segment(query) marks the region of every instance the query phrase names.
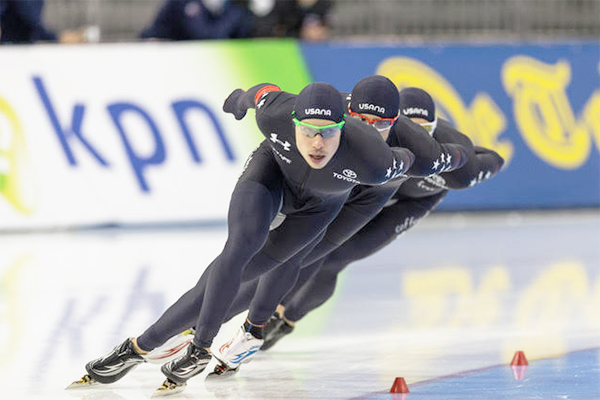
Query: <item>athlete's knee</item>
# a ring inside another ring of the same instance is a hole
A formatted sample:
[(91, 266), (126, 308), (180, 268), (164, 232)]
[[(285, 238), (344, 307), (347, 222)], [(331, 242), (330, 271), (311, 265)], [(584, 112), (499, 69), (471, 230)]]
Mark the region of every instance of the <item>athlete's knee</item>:
[(266, 186), (260, 183), (252, 181), (243, 181), (238, 183), (231, 197), (228, 213), (228, 221), (235, 221), (239, 219), (248, 220), (264, 221), (265, 224), (269, 225), (270, 221), (278, 211), (281, 199), (281, 193), (275, 189)]
[[(226, 244), (226, 248), (230, 247), (234, 248), (240, 246), (246, 247), (254, 253), (264, 245), (269, 231), (270, 222), (273, 215), (272, 205), (268, 201), (264, 203), (258, 203), (253, 206), (247, 203), (236, 209), (236, 205), (232, 203), (228, 217), (228, 239)], [(254, 198), (251, 202), (257, 198)]]
[(227, 241), (225, 246), (224, 253), (243, 251), (244, 252), (256, 253), (265, 243), (269, 230), (268, 225), (254, 221), (240, 221), (240, 222), (230, 227)]

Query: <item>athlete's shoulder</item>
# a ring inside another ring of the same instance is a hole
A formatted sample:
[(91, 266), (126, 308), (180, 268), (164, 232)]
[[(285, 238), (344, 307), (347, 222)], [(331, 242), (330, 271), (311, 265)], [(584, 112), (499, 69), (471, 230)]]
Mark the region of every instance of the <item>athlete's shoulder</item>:
[(283, 120), (291, 119), (291, 116), (297, 95), (291, 93), (280, 91), (272, 91), (266, 93), (256, 100), (256, 109), (257, 117), (268, 118), (273, 118)]
[(428, 139), (429, 137), (427, 131), (419, 125), (415, 123), (407, 117), (403, 115), (399, 115), (390, 132), (390, 135), (395, 136), (401, 142), (402, 137), (408, 135), (413, 135), (414, 138), (423, 138)]
[(437, 126), (434, 133), (434, 137), (438, 142), (443, 143), (451, 143), (460, 144), (472, 148), (473, 146), (472, 142), (469, 137), (454, 127), (451, 123), (444, 119), (438, 118)]
[(416, 125), (415, 123), (411, 121), (411, 119), (402, 114), (399, 114), (397, 119), (394, 125), (394, 127), (401, 127), (399, 128), (406, 127), (411, 127)]
[(412, 153), (405, 149), (393, 149), (387, 144), (376, 130), (372, 127), (356, 120), (348, 120), (345, 129), (344, 137), (345, 147), (344, 162), (352, 165), (360, 174), (362, 183), (370, 185), (383, 183), (392, 178), (399, 171), (405, 171), (412, 162)]
[(457, 135), (455, 134), (460, 133), (450, 122), (444, 119), (440, 118), (438, 118), (436, 129), (434, 135), (435, 137), (439, 136), (450, 137), (453, 135)]
[(346, 122), (344, 129), (345, 140), (349, 148), (353, 152), (354, 156), (363, 159), (369, 159), (371, 160), (383, 151), (389, 151), (389, 147), (385, 142), (380, 135), (374, 128), (355, 119), (350, 118), (346, 120)]
[(353, 145), (361, 146), (369, 143), (374, 139), (383, 142), (382, 138), (374, 128), (353, 118), (347, 118), (344, 127), (344, 134), (347, 140)]

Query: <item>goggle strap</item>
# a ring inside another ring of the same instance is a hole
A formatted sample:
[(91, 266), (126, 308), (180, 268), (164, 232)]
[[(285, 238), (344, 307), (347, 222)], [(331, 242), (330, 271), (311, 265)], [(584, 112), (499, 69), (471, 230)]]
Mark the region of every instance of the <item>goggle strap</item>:
[(392, 122), (392, 123), (398, 119), (399, 115), (393, 118), (381, 118), (371, 119), (367, 117), (360, 113), (353, 112), (349, 107), (348, 110), (351, 116), (356, 116), (366, 120), (367, 121), (371, 124), (373, 124), (378, 121), (388, 121)]
[(304, 122), (299, 120), (298, 120), (294, 115), (293, 120), (296, 125), (301, 125), (309, 127), (314, 129), (321, 130), (323, 129), (336, 127), (340, 128), (345, 124), (345, 120), (340, 121), (340, 122), (328, 125), (322, 126), (318, 126), (310, 124)]

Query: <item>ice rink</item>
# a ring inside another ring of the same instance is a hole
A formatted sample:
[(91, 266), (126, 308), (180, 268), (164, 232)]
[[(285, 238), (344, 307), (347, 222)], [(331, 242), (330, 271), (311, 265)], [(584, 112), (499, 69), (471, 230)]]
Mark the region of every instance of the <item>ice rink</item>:
[[(175, 399), (480, 399), (600, 399), (600, 214), (597, 210), (584, 212), (475, 215), (453, 214), (432, 215), (387, 248), (345, 270), (333, 300), (301, 321), (294, 332), (267, 352), (261, 353), (234, 377), (219, 382), (205, 381), (206, 372), (190, 381), (185, 392), (169, 397)], [(85, 373), (84, 363), (107, 352), (128, 336), (139, 335), (175, 299), (195, 283), (204, 268), (221, 249), (226, 236), (223, 225), (202, 228), (114, 229), (28, 234), (4, 234), (0, 236), (0, 373), (3, 399), (147, 400), (164, 379), (158, 365), (144, 364), (115, 384), (66, 392), (64, 388)], [(523, 350), (530, 362), (523, 379), (516, 380), (509, 364), (516, 350)], [(231, 338), (244, 316), (240, 316), (222, 328), (215, 346)], [(388, 393), (396, 377), (404, 377), (410, 390), (409, 396)]]

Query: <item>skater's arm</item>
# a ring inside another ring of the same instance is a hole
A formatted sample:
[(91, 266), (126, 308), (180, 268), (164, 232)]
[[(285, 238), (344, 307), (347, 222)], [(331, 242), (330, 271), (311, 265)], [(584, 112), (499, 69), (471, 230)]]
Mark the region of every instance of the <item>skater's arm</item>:
[(364, 124), (353, 118), (347, 118), (345, 127), (342, 133), (346, 138), (346, 142), (351, 146), (349, 153), (352, 154), (352, 161), (356, 170), (353, 170), (357, 175), (356, 179), (363, 185), (379, 185), (387, 182), (406, 173), (414, 161), (414, 154), (408, 149), (401, 147), (390, 147), (373, 127)]
[[(416, 158), (413, 152), (409, 149), (401, 147), (392, 147), (391, 149), (393, 156), (393, 161), (392, 165), (396, 167), (391, 180), (401, 176), (405, 176), (406, 174), (413, 164)], [(387, 176), (387, 169), (386, 171), (386, 178), (385, 183), (389, 180)]]
[(481, 168), (484, 169), (493, 170), (495, 175), (498, 171), (502, 168), (504, 164), (504, 159), (496, 152), (490, 149), (478, 146), (475, 146), (474, 150), (478, 160)]
[(394, 137), (393, 140), (401, 146), (407, 148), (413, 152), (416, 159), (406, 174), (412, 177), (419, 177), (428, 176), (454, 170), (463, 166), (467, 161), (469, 154), (468, 148), (460, 144), (450, 143), (440, 143), (426, 132), (424, 128), (406, 118), (401, 116), (393, 127), (391, 133)]
[(236, 119), (240, 120), (245, 116), (248, 109), (251, 108), (261, 108), (266, 100), (265, 97), (268, 93), (275, 92), (280, 92), (281, 90), (278, 86), (268, 83), (264, 83), (262, 84), (256, 85), (246, 91), (239, 89), (234, 90), (226, 99), (223, 106), (223, 111), (233, 114)]
[(458, 170), (443, 175), (446, 182), (446, 186), (450, 189), (456, 190), (469, 188), (486, 180), (496, 175), (504, 164), (503, 158), (498, 154), (492, 150), (480, 147), (475, 147), (475, 155), (471, 157), (465, 166)]
[(383, 146), (377, 149), (372, 143), (370, 150), (371, 155), (368, 162), (369, 167), (368, 174), (362, 174), (361, 183), (365, 185), (379, 185), (400, 177), (404, 176), (413, 163), (415, 158), (414, 154), (408, 149), (400, 147), (390, 147), (382, 141)]

